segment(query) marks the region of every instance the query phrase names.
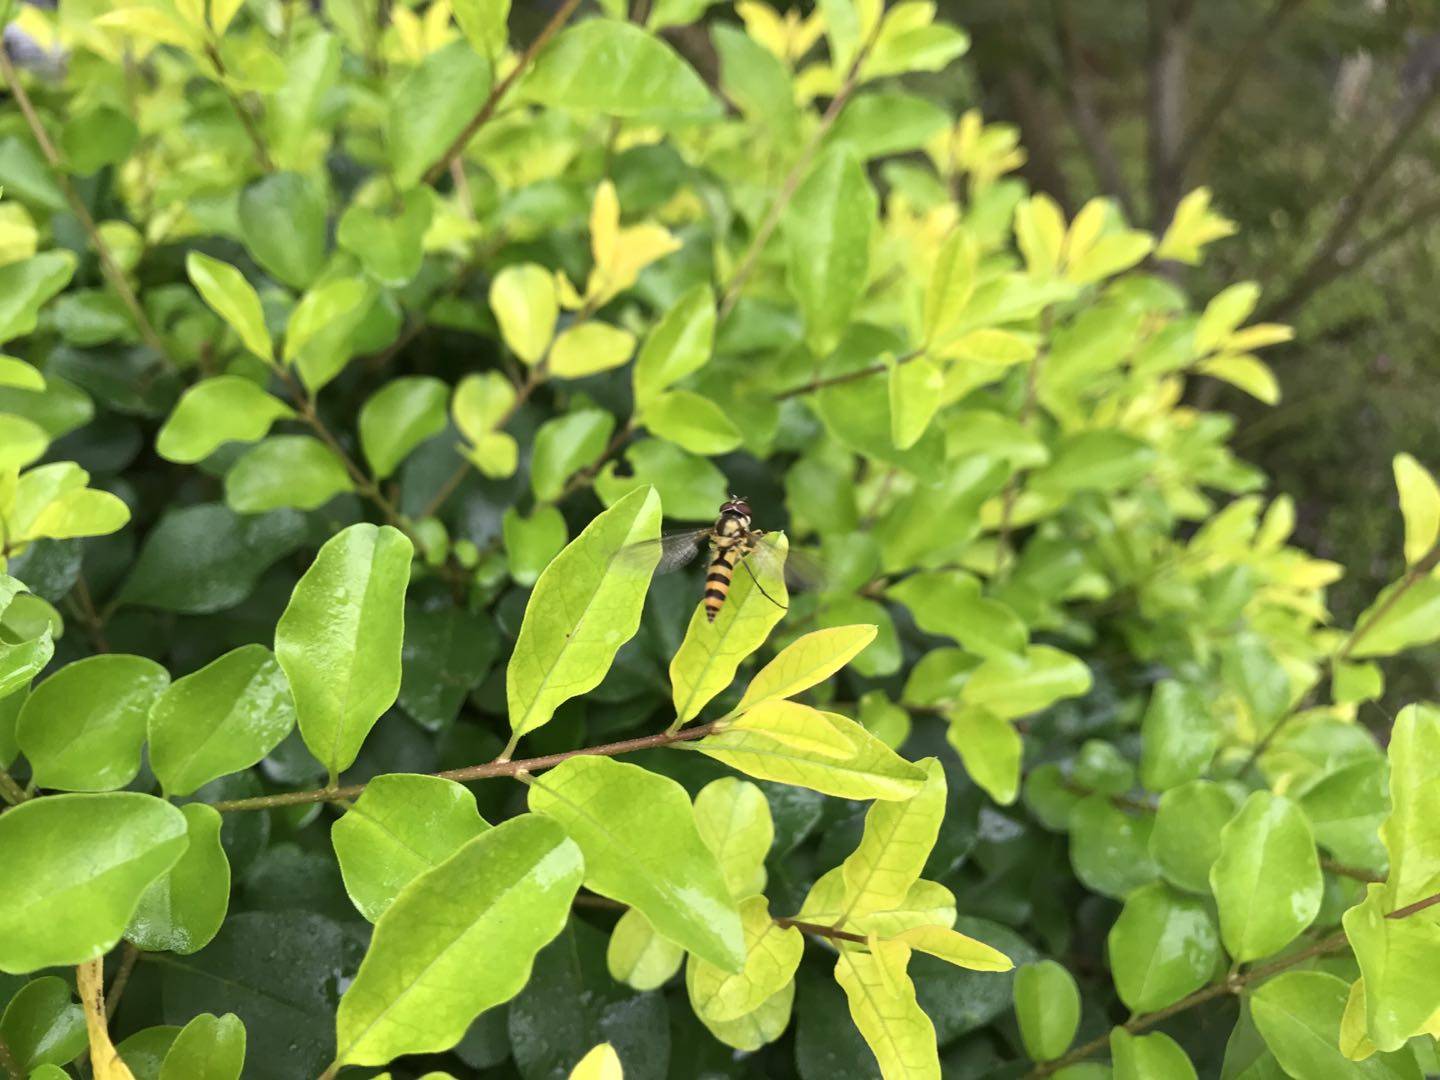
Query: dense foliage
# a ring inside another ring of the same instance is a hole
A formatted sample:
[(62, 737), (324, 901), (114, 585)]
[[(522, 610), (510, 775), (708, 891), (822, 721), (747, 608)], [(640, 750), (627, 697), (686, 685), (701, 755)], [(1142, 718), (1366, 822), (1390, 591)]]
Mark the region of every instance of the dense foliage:
[[(359, 0), (155, 0), (22, 11), (28, 70), (0, 58), (12, 99), (0, 138), (0, 478), (0, 1000), (0, 1070), (12, 1078), (405, 1076), (723, 1076), (1412, 1077), (1435, 1070), (1440, 821), (1433, 803), (1440, 709), (1407, 707), (1383, 748), (1356, 719), (1384, 688), (1379, 660), (1440, 638), (1440, 487), (1414, 458), (1396, 458), (1407, 570), (1349, 628), (1331, 625), (1324, 593), (1343, 571), (1288, 544), (1294, 505), (1227, 449), (1231, 420), (1183, 404), (1187, 380), (1204, 374), (1271, 402), (1276, 382), (1256, 351), (1291, 339), (1286, 326), (1252, 320), (1260, 290), (1242, 282), (1194, 302), (1165, 273), (1235, 231), (1202, 188), (1185, 196), (1161, 236), (1132, 227), (1106, 199), (1066, 212), (1010, 175), (1025, 158), (1013, 128), (951, 114), (914, 88), (961, 57), (968, 39), (922, 2), (827, 0), (809, 15), (748, 2), (560, 3), (534, 36), (509, 44), (505, 0), (442, 0), (417, 8)], [(653, 576), (664, 522), (701, 528), (739, 491), (769, 531), (710, 622), (694, 576)]]

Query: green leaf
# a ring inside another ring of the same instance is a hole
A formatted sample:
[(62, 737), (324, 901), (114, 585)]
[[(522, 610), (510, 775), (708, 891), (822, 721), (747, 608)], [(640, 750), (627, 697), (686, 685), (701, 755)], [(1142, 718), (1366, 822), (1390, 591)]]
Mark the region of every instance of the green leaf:
[(944, 774), (936, 758), (927, 758), (917, 764), (925, 771), (926, 779), (919, 792), (906, 801), (877, 801), (867, 810), (861, 841), (841, 865), (845, 885), (844, 909), (846, 917), (899, 907), (919, 879), (938, 835), (945, 811), (947, 790)]
[(1194, 346), (1196, 354), (1203, 355), (1217, 349), (1253, 313), (1261, 293), (1260, 287), (1251, 281), (1230, 286), (1215, 296), (1206, 307), (1195, 329)]
[(1241, 963), (1272, 955), (1282, 949), (1312, 923), (1319, 911), (1323, 892), (1323, 877), (1308, 823), (1299, 808), (1289, 800), (1266, 791), (1253, 792), (1234, 819), (1222, 829), (1220, 853), (1209, 874), (1220, 917), (1221, 933), (1228, 953)]
[(374, 286), (361, 277), (343, 277), (325, 282), (307, 291), (291, 312), (286, 328), (283, 355), (285, 362), (294, 365), (307, 389), (313, 394), (325, 386), (340, 372), (355, 350), (351, 340), (374, 304)]
[(784, 614), (788, 596), (782, 568), (788, 549), (788, 540), (780, 533), (770, 550), (773, 558), (747, 560), (751, 573), (737, 568), (730, 592), (713, 622), (702, 605), (695, 606), (684, 638), (671, 661), (669, 672), (677, 723), (685, 723), (698, 716), (705, 705), (732, 683), (741, 662), (761, 646)]
[(1440, 997), (1434, 980), (1435, 965), (1440, 962), (1440, 939), (1433, 920), (1417, 914), (1400, 920), (1386, 917), (1392, 908), (1385, 896), (1385, 884), (1370, 884), (1364, 901), (1346, 912), (1342, 923), (1363, 977), (1363, 1006), (1360, 1010), (1363, 1035), (1382, 1051), (1401, 1050), (1412, 1037), (1432, 1031)]
[(941, 393), (944, 387), (944, 374), (929, 357), (921, 355), (904, 363), (890, 362), (888, 385), (891, 422), (891, 436), (897, 448), (908, 449), (916, 444), (924, 434), (942, 402)]
[(875, 639), (876, 629), (872, 624), (831, 627), (802, 635), (783, 649), (753, 677), (735, 711), (743, 712), (765, 702), (791, 697), (823, 682), (846, 665)]
[(1440, 794), (1430, 771), (1440, 752), (1440, 709), (1427, 705), (1414, 705), (1400, 711), (1393, 728), (1389, 746), (1391, 812), (1380, 832), (1391, 863), (1386, 885), (1386, 899), (1395, 910), (1440, 892), (1440, 853), (1433, 841), (1435, 821), (1440, 820)]
[(583, 756), (569, 759), (533, 782), (529, 794), (530, 809), (558, 821), (584, 853), (586, 886), (596, 892), (639, 909), (661, 935), (727, 971), (738, 971), (744, 962), (743, 939), (739, 915), (718, 862), (697, 831), (691, 801), (677, 782), (639, 767), (600, 757)]
[(877, 212), (877, 198), (858, 159), (848, 147), (838, 146), (826, 151), (816, 162), (788, 206), (781, 225), (787, 246), (790, 288), (805, 315), (807, 334), (811, 342), (823, 347), (832, 346), (851, 319), (869, 274), (869, 250)]
[(492, 62), (498, 60), (508, 42), (508, 29), (507, 22), (511, 6), (511, 0), (455, 0), (453, 6), (455, 19), (466, 39), (476, 51), (490, 58)]
[(1414, 565), (1432, 550), (1440, 536), (1440, 487), (1429, 472), (1411, 455), (1402, 453), (1394, 456), (1393, 467), (1405, 529), (1404, 551), (1407, 565)]
[(188, 464), (202, 461), (227, 441), (254, 442), (264, 437), (276, 420), (294, 417), (294, 410), (248, 378), (231, 375), (223, 375), (202, 380), (186, 391), (159, 432), (156, 441), (156, 453), (170, 461)]
[(1170, 1036), (1159, 1032), (1141, 1036), (1132, 1035), (1121, 1026), (1111, 1029), (1110, 1044), (1115, 1080), (1195, 1080), (1197, 1074), (1185, 1051)]
[(196, 251), (187, 254), (186, 267), (190, 280), (207, 304), (234, 330), (248, 350), (267, 363), (273, 363), (274, 350), (258, 294), (236, 267)]
[(1070, 1047), (1078, 1028), (1080, 1013), (1080, 995), (1074, 979), (1064, 967), (1051, 959), (1037, 963), (1022, 965), (1015, 972), (1013, 987), (1014, 1006), (1025, 1048), (1032, 1059), (1038, 1062), (1051, 1061), (1061, 1056)]
[(1220, 735), (1219, 722), (1211, 713), (1199, 692), (1190, 685), (1167, 679), (1156, 685), (1143, 720), (1140, 774), (1143, 785), (1151, 791), (1164, 791), (1198, 778), (1204, 774), (1218, 746)]
[(979, 256), (978, 244), (968, 229), (958, 228), (951, 232), (938, 252), (924, 296), (923, 329), (925, 343), (934, 343), (944, 339), (959, 322), (974, 292)]
[(1152, 236), (1140, 230), (1121, 229), (1100, 237), (1091, 247), (1069, 265), (1066, 275), (1067, 279), (1077, 285), (1091, 284), (1120, 273), (1135, 266), (1153, 250), (1155, 242)]
[(635, 336), (628, 331), (596, 320), (571, 325), (557, 337), (550, 349), (548, 364), (550, 374), (556, 378), (582, 378), (621, 366), (629, 360), (635, 348)]
[(1023, 738), (1011, 722), (984, 708), (958, 707), (950, 713), (946, 736), (949, 743), (955, 749), (972, 780), (1000, 805), (1011, 805), (1019, 792), (1023, 751)]
[(168, 796), (186, 796), (213, 780), (247, 768), (264, 758), (288, 735), (295, 725), (295, 708), (284, 672), (268, 648), (252, 644), (230, 651), (203, 668), (170, 684), (152, 705), (148, 721), (150, 764)]
[(1250, 998), (1251, 1015), (1264, 1040), (1288, 1075), (1307, 1077), (1362, 1077), (1368, 1080), (1419, 1080), (1420, 1071), (1409, 1053), (1376, 1055), (1362, 1062), (1351, 1062), (1339, 1049), (1341, 1024), (1349, 991), (1344, 979), (1322, 971), (1287, 971), (1263, 983)]
[(370, 276), (382, 285), (396, 289), (406, 284), (419, 273), (424, 257), (422, 241), (432, 217), (432, 195), (427, 188), (413, 188), (404, 194), (398, 214), (386, 213), (352, 203), (339, 220), (337, 239), (340, 246), (356, 256)]
[(124, 603), (190, 614), (203, 614), (232, 608), (250, 596), (263, 573), (278, 560), (298, 548), (305, 538), (305, 522), (297, 511), (286, 509), (258, 515), (237, 515), (222, 503), (187, 506), (169, 511), (149, 532), (119, 595)]
[(939, 1080), (941, 1073), (934, 1026), (916, 1001), (915, 989), (907, 972), (911, 949), (902, 943), (872, 940), (869, 953), (848, 949), (841, 952), (835, 970), (835, 978), (846, 992), (852, 1017), (880, 1066), (883, 1076), (905, 1077), (909, 1080)]
[(395, 702), (400, 685), (405, 593), (413, 554), (412, 542), (392, 527), (357, 523), (336, 534), (320, 550), (313, 564), (300, 579), (275, 630), (275, 654), (291, 685), (302, 737), (313, 754), (334, 775), (351, 766), (375, 721)]
[(39, 309), (69, 284), (77, 264), (76, 256), (68, 251), (46, 251), (24, 260), (0, 267), (0, 344), (30, 334), (36, 329)]
[(795, 984), (793, 980), (754, 1011), (735, 1021), (717, 1022), (697, 1014), (698, 1018), (716, 1040), (741, 1052), (750, 1052), (779, 1039), (789, 1026), (795, 997)]
[(1149, 842), (1149, 853), (1166, 879), (1176, 886), (1194, 893), (1208, 895), (1210, 869), (1219, 855), (1221, 831), (1239, 806), (1236, 799), (1224, 786), (1196, 779), (1169, 790), (1161, 796)]
[(236, 1015), (229, 1013), (219, 1017), (203, 1012), (189, 1021), (176, 1037), (165, 1056), (158, 1080), (239, 1080), (245, 1059), (246, 1033), (244, 1025)]
[(1032, 644), (1019, 656), (1004, 654), (990, 656), (973, 673), (962, 688), (961, 699), (965, 704), (986, 709), (1003, 718), (1016, 717), (1039, 711), (1061, 699), (1083, 695), (1089, 691), (1092, 681), (1089, 668), (1076, 657), (1049, 646)]
[(322, 506), (340, 493), (353, 490), (353, 482), (344, 465), (331, 449), (314, 437), (307, 435), (278, 435), (268, 437), (245, 452), (225, 475), (225, 502), (239, 514), (256, 514), (289, 507), (308, 511)]
[(511, 577), (521, 586), (532, 586), (545, 568), (564, 547), (568, 539), (567, 527), (563, 515), (553, 506), (538, 506), (528, 519), (512, 507), (506, 510), (502, 520), (502, 531)]
[(592, 689), (602, 681), (619, 647), (632, 637), (638, 627), (645, 591), (659, 554), (657, 550), (626, 551), (631, 545), (658, 537), (661, 503), (652, 488), (635, 491), (595, 518), (543, 571), (530, 597), (507, 671), (507, 694), (510, 723), (516, 738), (545, 724), (562, 702)]
[(946, 109), (926, 98), (902, 92), (868, 92), (853, 97), (841, 112), (828, 137), (832, 143), (847, 142), (863, 160), (920, 150), (931, 138), (952, 125), (951, 115)]
[(604, 113), (617, 117), (653, 120), (676, 115), (713, 114), (717, 107), (707, 87), (697, 74), (664, 40), (622, 20), (590, 19), (563, 31), (540, 53), (519, 89), (526, 100), (550, 107)]
[(963, 571), (931, 571), (911, 575), (886, 590), (886, 595), (906, 604), (920, 629), (927, 633), (950, 637), (968, 651), (982, 657), (1001, 656), (1015, 657), (1024, 653), (1028, 635), (1024, 622), (1003, 602), (982, 596), (981, 584), (976, 577)]
[(191, 803), (180, 807), (186, 822), (188, 845), (180, 859), (145, 891), (128, 925), (125, 938), (147, 952), (168, 951), (184, 955), (196, 952), (210, 942), (222, 926), (228, 907), (231, 877), (229, 861), (221, 845), (221, 814), (204, 803)]
[(43, 456), (50, 442), (48, 434), (42, 427), (23, 417), (0, 413), (0, 470), (21, 469)]
[(741, 972), (730, 973), (692, 954), (687, 967), (686, 981), (688, 996), (697, 1014), (711, 1021), (721, 1023), (738, 1020), (758, 1008), (793, 980), (804, 949), (803, 934), (793, 927), (782, 927), (771, 920), (767, 898), (758, 895), (748, 898), (739, 907), (744, 936), (745, 961)]
[(1408, 576), (1381, 591), (1373, 603), (1357, 618), (1348, 657), (1352, 659), (1387, 656), (1440, 639), (1440, 577), (1427, 576), (1416, 579)]
[(71, 988), (63, 978), (46, 976), (28, 982), (12, 996), (0, 1020), (0, 1036), (24, 1076), (47, 1064), (58, 1066), (67, 1063), (79, 1055), (88, 1046), (83, 1009), (72, 1000)]
[(760, 788), (754, 784), (731, 777), (726, 777), (708, 783), (695, 797), (694, 808), (696, 825), (702, 839), (718, 861), (730, 892), (738, 901), (763, 891), (766, 881), (765, 862), (774, 839), (774, 826), (769, 804)]
[(823, 925), (835, 925), (843, 919), (856, 932), (890, 938), (920, 927), (947, 928), (954, 924), (956, 917), (955, 897), (945, 887), (923, 879), (916, 882), (899, 905), (893, 908), (860, 914), (844, 912), (846, 887), (842, 868), (837, 866), (820, 877), (811, 888), (801, 909), (800, 918)]
[(713, 400), (687, 390), (669, 390), (653, 395), (644, 407), (641, 422), (654, 434), (678, 445), (691, 452), (708, 456), (726, 453), (739, 447), (743, 441), (743, 436), (724, 410)]
[(377, 480), (383, 480), (390, 476), (417, 446), (446, 428), (450, 387), (441, 380), (430, 376), (402, 376), (391, 380), (367, 400), (360, 411), (358, 423), (361, 446)]
[(1067, 494), (1082, 491), (1114, 492), (1135, 485), (1149, 473), (1156, 459), (1156, 453), (1150, 445), (1131, 435), (1114, 430), (1094, 430), (1067, 437), (1056, 449), (1052, 463), (1033, 474), (1032, 483), (1036, 489), (1059, 494)]
[(527, 263), (507, 266), (499, 271), (491, 283), (489, 301), (504, 341), (514, 354), (526, 364), (533, 366), (544, 356), (553, 338), (559, 309), (554, 275), (538, 264)]
[(489, 827), (478, 812), (474, 795), (460, 784), (438, 777), (399, 773), (377, 776), (332, 828), (331, 836), (347, 892), (362, 916), (375, 923), (407, 885), (451, 857), (458, 850)]
[(400, 83), (392, 100), (385, 141), (396, 182), (401, 189), (413, 187), (445, 152), (477, 114), (491, 89), (492, 71), (487, 55), (473, 48), (467, 41), (456, 41), (427, 55)]
[(536, 952), (562, 930), (584, 871), (580, 851), (554, 823), (533, 815), (522, 815), (474, 837), (449, 859), (407, 885), (378, 922), (363, 964), (341, 1001), (337, 1017), (337, 1064), (382, 1065), (404, 1054), (444, 1051), (459, 1042), (472, 1020), (484, 1010), (512, 998), (527, 981)]
[(713, 355), (716, 323), (716, 312), (713, 291), (703, 283), (692, 288), (671, 305), (647, 336), (640, 350), (634, 371), (635, 398), (643, 410), (657, 395), (703, 367)]
[(1345, 865), (1381, 869), (1386, 867), (1386, 856), (1381, 840), (1380, 828), (1387, 812), (1386, 785), (1386, 769), (1383, 761), (1372, 758), (1357, 761), (1336, 770), (1306, 789), (1298, 801), (1311, 825), (1317, 844), (1327, 849)]
[(0, 971), (23, 973), (50, 966), (75, 965), (103, 955), (118, 943), (143, 892), (178, 860), (186, 847), (186, 820), (181, 811), (152, 796), (129, 792), (97, 795), (54, 795), (32, 799), (0, 815), (0, 849), (6, 853), (7, 888), (0, 892)]
[(244, 243), (261, 267), (286, 284), (299, 289), (310, 286), (323, 268), (326, 260), (326, 203), (306, 177), (292, 172), (280, 172), (267, 175), (249, 184), (239, 196), (239, 222)]
[(90, 657), (68, 664), (39, 684), (26, 700), (18, 720), (17, 742), (32, 766), (34, 783), (39, 787), (76, 791), (103, 791), (126, 786), (138, 773), (148, 711), (169, 682), (168, 672), (154, 661), (138, 656), (111, 654)]
[(498, 371), (466, 375), (456, 386), (451, 405), (451, 412), (456, 428), (472, 443), (478, 444), (485, 435), (493, 431), (514, 409), (517, 395), (514, 386)]
[(728, 492), (726, 476), (710, 462), (660, 439), (646, 439), (632, 445), (625, 456), (633, 475), (620, 477), (614, 462), (609, 463), (595, 479), (595, 490), (605, 504), (612, 506), (629, 493), (651, 485), (658, 492), (669, 516), (682, 520), (712, 520), (716, 507), (725, 500)]
[(558, 499), (572, 476), (599, 458), (607, 445), (615, 426), (615, 417), (603, 409), (583, 409), (547, 420), (536, 432), (530, 464), (530, 480), (536, 499), (541, 502), (552, 502)]
[(1117, 993), (1134, 1014), (1160, 1010), (1207, 984), (1221, 956), (1218, 934), (1204, 901), (1157, 882), (1139, 888), (1126, 897), (1124, 907), (1108, 936), (1108, 951)]
[(1086, 887), (1105, 896), (1120, 899), (1158, 877), (1158, 869), (1147, 851), (1154, 822), (1149, 815), (1131, 816), (1113, 805), (1107, 795), (1093, 794), (1082, 799), (1071, 811), (1069, 824), (1071, 832), (1070, 859), (1076, 875)]
[(25, 390), (44, 391), (46, 384), (45, 378), (37, 368), (28, 362), (12, 356), (0, 355), (0, 387), (10, 387)]
[(798, 749), (792, 739), (773, 735), (759, 729), (747, 730), (732, 728), (706, 737), (692, 744), (697, 750), (752, 777), (810, 789), (839, 798), (895, 800), (910, 799), (921, 787), (925, 774), (847, 717), (813, 710), (854, 747), (851, 756), (836, 759), (832, 750)]
[(641, 991), (658, 989), (678, 971), (686, 956), (685, 950), (658, 934), (639, 910), (631, 907), (622, 914), (612, 931), (606, 955), (608, 970), (613, 978)]
[(1279, 402), (1281, 395), (1280, 385), (1271, 368), (1252, 354), (1237, 355), (1222, 355), (1203, 361), (1196, 365), (1197, 371), (1233, 385), (1266, 404), (1274, 405)]
[(407, 607), (403, 652), (403, 672), (398, 704), (421, 726), (434, 732), (450, 726), (455, 720), (468, 693), (486, 676), (499, 651), (499, 634), (488, 612), (473, 613), (465, 609), (412, 604)]

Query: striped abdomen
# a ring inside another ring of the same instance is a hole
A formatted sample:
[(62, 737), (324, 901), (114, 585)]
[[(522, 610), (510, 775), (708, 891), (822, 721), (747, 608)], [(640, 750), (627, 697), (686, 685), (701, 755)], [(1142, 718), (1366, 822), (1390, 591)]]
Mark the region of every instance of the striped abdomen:
[(739, 548), (733, 546), (718, 549), (709, 565), (703, 602), (708, 620), (713, 622), (724, 604), (730, 587), (736, 562), (740, 554)]

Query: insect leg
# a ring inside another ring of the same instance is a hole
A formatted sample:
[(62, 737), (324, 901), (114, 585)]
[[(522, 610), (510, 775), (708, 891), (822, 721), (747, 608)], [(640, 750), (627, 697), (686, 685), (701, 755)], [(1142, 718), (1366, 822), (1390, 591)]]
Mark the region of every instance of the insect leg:
[(782, 604), (771, 596), (760, 583), (752, 568), (750, 566), (748, 560), (742, 559), (741, 563), (749, 574), (755, 586), (767, 600), (783, 610), (788, 610), (788, 605)]

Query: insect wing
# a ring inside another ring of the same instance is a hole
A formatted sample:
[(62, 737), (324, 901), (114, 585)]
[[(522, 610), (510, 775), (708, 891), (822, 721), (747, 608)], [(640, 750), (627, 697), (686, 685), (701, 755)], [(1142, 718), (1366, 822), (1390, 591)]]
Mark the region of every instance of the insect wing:
[(640, 562), (655, 559), (658, 551), (658, 562), (654, 573), (663, 574), (677, 570), (692, 562), (712, 533), (709, 528), (697, 530), (691, 529), (666, 534), (655, 540), (641, 541), (626, 548), (621, 556)]
[(791, 548), (782, 556), (773, 534), (764, 537), (757, 542), (747, 558), (758, 572), (763, 567), (766, 572), (781, 570), (788, 588), (794, 590), (821, 591), (827, 577), (819, 559), (809, 552)]

